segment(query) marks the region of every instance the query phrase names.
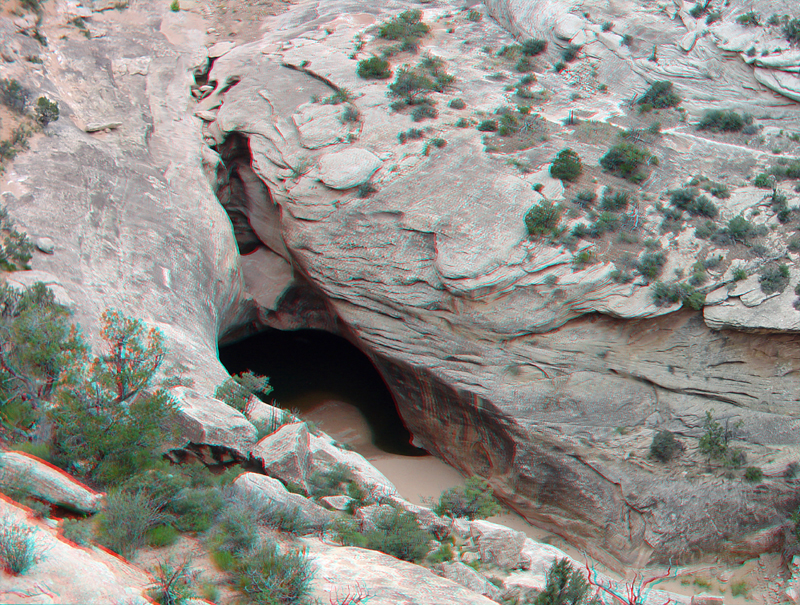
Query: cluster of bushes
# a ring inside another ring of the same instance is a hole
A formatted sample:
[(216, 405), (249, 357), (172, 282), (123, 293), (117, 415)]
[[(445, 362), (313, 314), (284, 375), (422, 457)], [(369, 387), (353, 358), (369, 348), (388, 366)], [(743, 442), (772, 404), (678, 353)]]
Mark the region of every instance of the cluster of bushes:
[(411, 51), (415, 52), (419, 49), (422, 38), (430, 31), (430, 27), (422, 21), (422, 11), (418, 9), (405, 11), (381, 24), (378, 36), (387, 40), (396, 41), (400, 43), (397, 50), (404, 51)]
[(395, 81), (389, 87), (389, 95), (398, 99), (391, 104), (392, 109), (398, 110), (406, 106), (414, 106), (411, 117), (416, 121), (436, 117), (438, 113), (433, 102), (428, 95), (433, 92), (444, 92), (453, 82), (456, 78), (445, 71), (445, 62), (440, 58), (432, 56), (425, 56), (415, 68), (402, 67), (397, 72)]
[(30, 95), (28, 91), (19, 84), (19, 82), (13, 79), (0, 79), (0, 102), (13, 111), (17, 113), (24, 113), (28, 103)]
[(743, 116), (732, 110), (710, 110), (705, 112), (698, 126), (698, 130), (710, 130), (714, 132), (740, 132), (745, 126), (753, 123), (753, 116), (745, 115)]
[(644, 277), (649, 281), (655, 280), (661, 273), (666, 262), (666, 256), (663, 252), (659, 250), (660, 251), (648, 252), (643, 253), (633, 267)]
[(718, 214), (718, 210), (715, 204), (705, 196), (699, 195), (699, 191), (694, 188), (683, 188), (676, 190), (670, 191), (670, 203), (676, 208), (689, 212), (691, 215), (709, 218), (715, 218)]
[(741, 15), (736, 18), (736, 22), (747, 27), (756, 27), (760, 26), (760, 16), (753, 11), (750, 11)]
[(646, 112), (655, 109), (664, 109), (678, 106), (681, 102), (680, 96), (674, 91), (674, 87), (672, 83), (668, 81), (656, 81), (651, 86), (637, 102), (640, 112)]
[(790, 273), (787, 264), (780, 264), (768, 264), (762, 267), (759, 276), (759, 282), (762, 292), (768, 295), (775, 293), (782, 293), (789, 284)]
[(532, 58), (544, 52), (547, 48), (547, 41), (539, 39), (527, 39), (520, 44), (504, 46), (497, 54), (497, 56), (516, 61), (515, 68), (518, 72), (524, 73), (533, 70), (533, 64)]
[(705, 294), (695, 288), (691, 285), (686, 283), (666, 284), (660, 282), (656, 282), (651, 289), (651, 294), (654, 304), (659, 307), (680, 302), (685, 305), (695, 310), (701, 310), (705, 304)]
[(412, 128), (407, 131), (402, 132), (398, 133), (398, 140), (402, 145), (409, 141), (418, 140), (424, 138), (424, 131), (419, 129)]
[(719, 229), (710, 221), (696, 230), (696, 235), (704, 239), (709, 239), (713, 242), (719, 245), (731, 245), (738, 243), (745, 245), (749, 245), (752, 239), (765, 233), (766, 227), (758, 228), (742, 216), (739, 215), (728, 221), (727, 226)]
[(476, 476), (467, 479), (465, 485), (448, 489), (441, 494), (439, 501), (432, 509), (437, 515), (455, 518), (465, 517), (471, 520), (488, 518), (499, 514), (502, 510), (493, 496), (493, 490), (485, 480)]
[(796, 44), (800, 44), (800, 18), (795, 18), (788, 21), (784, 26), (784, 34), (787, 40), (791, 42)]
[(700, 452), (712, 459), (720, 462), (729, 467), (738, 467), (744, 464), (746, 457), (742, 449), (730, 447), (730, 442), (734, 437), (735, 430), (741, 427), (742, 421), (736, 422), (732, 430), (727, 425), (723, 428), (721, 424), (715, 420), (711, 412), (707, 410), (704, 425), (704, 432), (699, 441), (699, 448)]
[(600, 158), (600, 163), (601, 167), (610, 173), (636, 183), (643, 181), (646, 177), (642, 169), (648, 164), (657, 164), (657, 158), (651, 155), (648, 151), (630, 143), (624, 142), (610, 148), (608, 152)]
[(682, 450), (682, 445), (674, 436), (670, 431), (663, 430), (656, 433), (651, 444), (649, 452), (650, 457), (664, 463), (669, 462), (678, 452)]

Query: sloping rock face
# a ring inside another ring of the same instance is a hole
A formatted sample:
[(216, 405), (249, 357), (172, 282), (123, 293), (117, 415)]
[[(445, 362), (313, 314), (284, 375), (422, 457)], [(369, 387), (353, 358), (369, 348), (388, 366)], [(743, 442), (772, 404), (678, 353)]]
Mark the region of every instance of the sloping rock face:
[[(378, 8), (335, 1), (314, 3), (316, 20), (309, 25), (301, 9), (276, 18), (264, 40), (235, 49), (215, 62), (209, 76), (218, 86), (202, 107), (206, 135), (219, 143), (237, 133), (248, 137), (254, 171), (267, 185), (279, 215), (250, 200), (251, 224), (265, 243), (281, 233), (280, 245), (269, 244), (321, 291), (340, 322), (338, 328), (371, 355), (396, 397), (400, 412), (419, 443), (465, 473), (485, 476), (509, 504), (533, 522), (566, 536), (599, 556), (634, 564), (722, 551), (737, 557), (779, 547), (782, 521), (798, 501), (788, 464), (797, 460), (798, 336), (717, 331), (732, 326), (794, 331), (798, 324), (793, 310), (780, 315), (734, 304), (731, 269), (714, 275), (712, 287), (725, 289), (702, 314), (654, 304), (647, 279), (619, 285), (612, 278), (613, 263), (574, 266), (574, 250), (527, 238), (522, 217), (539, 200), (569, 200), (561, 184), (548, 176), (547, 166), (560, 147), (573, 144), (587, 164), (596, 161), (614, 140), (572, 142), (572, 132), (560, 124), (566, 99), (577, 87), (585, 97), (573, 106), (600, 121), (632, 127), (623, 98), (645, 91), (648, 81), (675, 77), (692, 119), (709, 106), (701, 86), (717, 86), (724, 101), (748, 108), (770, 107), (780, 116), (797, 116), (793, 103), (762, 88), (744, 93), (729, 82), (752, 70), (736, 64), (717, 78), (696, 59), (684, 59), (686, 46), (699, 54), (709, 41), (698, 36), (693, 45), (683, 40), (686, 28), (675, 20), (666, 31), (658, 60), (652, 67), (620, 47), (607, 56), (599, 25), (589, 27), (559, 3), (489, 3), (490, 12), (513, 31), (550, 38), (549, 62), (568, 39), (585, 45), (585, 60), (565, 77), (543, 70), (536, 73), (545, 94), (539, 114), (557, 141), (536, 143), (523, 155), (533, 171), (522, 174), (485, 150), (477, 131), (453, 126), (460, 116), (488, 117), (499, 105), (516, 102), (503, 80), (486, 77), (503, 66), (477, 48), (479, 39), (494, 51), (514, 40), (488, 18), (476, 24), (450, 7), (433, 5), (423, 17), (435, 26), (422, 49), (443, 59), (457, 79), (453, 89), (433, 96), (440, 110), (421, 142), (397, 143), (397, 135), (417, 125), (406, 112), (391, 112), (386, 82), (360, 80), (355, 74), (357, 60), (381, 51), (372, 26), (386, 17)], [(762, 152), (697, 135), (695, 127), (676, 123), (658, 144), (662, 162), (637, 192), (648, 200), (700, 173), (727, 177), (736, 191), (719, 205), (725, 221), (743, 212), (756, 222), (765, 197), (752, 196), (741, 177), (766, 161)], [(349, 91), (348, 103), (360, 116), (356, 138), (320, 148), (307, 142), (295, 126), (310, 115), (306, 108), (279, 108), (281, 92), (269, 84), (283, 66)], [(750, 463), (767, 471), (763, 486), (728, 478), (696, 449), (707, 410), (724, 423), (743, 422), (736, 445), (746, 448)], [(383, 162), (371, 179), (380, 191), (367, 198), (325, 185), (324, 157), (350, 149), (368, 150)], [(642, 235), (659, 239), (668, 257), (664, 275), (683, 274), (708, 248), (691, 230), (663, 235), (654, 203), (641, 202)], [(648, 459), (648, 447), (657, 430), (672, 430), (686, 445), (678, 460), (665, 466)], [(460, 113), (446, 104), (458, 95), (474, 113)], [(447, 139), (443, 149), (425, 143), (427, 136)], [(595, 77), (608, 82), (608, 96), (600, 95)], [(368, 41), (364, 50), (351, 45), (358, 34)], [(418, 61), (406, 54), (393, 67)], [(662, 31), (658, 16), (646, 31)], [(776, 248), (786, 244), (775, 236), (767, 242)], [(751, 274), (761, 265), (746, 261)]]
[[(630, 186), (597, 170), (597, 162), (622, 129), (643, 127), (629, 112), (630, 98), (658, 79), (675, 79), (691, 121), (713, 102), (759, 113), (765, 143), (751, 146), (702, 135), (673, 113), (655, 146), (661, 163), (636, 192), (640, 239), (656, 238), (666, 253), (665, 281), (713, 251), (689, 229), (662, 234), (655, 198), (699, 173), (726, 180), (734, 195), (718, 202), (725, 221), (741, 213), (767, 229), (764, 247), (783, 253), (788, 239), (763, 196), (743, 179), (768, 165), (773, 140), (795, 154), (799, 147), (778, 132), (797, 125), (797, 104), (762, 87), (750, 64), (728, 61), (719, 49), (749, 50), (751, 40), (736, 40), (732, 6), (715, 31), (689, 27), (685, 7), (621, 16), (617, 34), (607, 32), (562, 2), (487, 2), (489, 15), (477, 23), (450, 4), (426, 4), (424, 19), (434, 25), (421, 50), (440, 57), (457, 80), (449, 90), (431, 95), (439, 108), (420, 140), (401, 144), (397, 136), (419, 126), (407, 110), (391, 112), (387, 83), (357, 78), (356, 63), (390, 44), (375, 40), (375, 26), (405, 2), (305, 1), (269, 23), (264, 39), (218, 55), (195, 101), (190, 93), (195, 69), (204, 70), (208, 56), (187, 12), (136, 4), (123, 12), (92, 13), (96, 37), (88, 42), (59, 14), (43, 25), (55, 31), (41, 68), (19, 60), (4, 66), (3, 74), (59, 101), (62, 115), (4, 175), (4, 202), (31, 237), (52, 239), (54, 254), (36, 254), (33, 265), (72, 307), (91, 340), (101, 311), (109, 306), (147, 320), (164, 330), (174, 359), (185, 363), (196, 383), (185, 409), (186, 432), (244, 454), (254, 446), (254, 432), (240, 415), (224, 413), (204, 396), (227, 375), (215, 357), (218, 337), (257, 325), (325, 327), (343, 332), (373, 357), (395, 395), (402, 416), (420, 444), (461, 470), (486, 476), (506, 501), (531, 520), (602, 556), (632, 564), (718, 551), (741, 557), (781, 546), (778, 527), (799, 501), (790, 463), (798, 461), (798, 315), (786, 311), (786, 298), (753, 296), (733, 285), (732, 266), (712, 274), (708, 291), (719, 292), (701, 313), (654, 304), (646, 278), (614, 282), (615, 258), (584, 266), (576, 260), (578, 250), (621, 247), (614, 239), (571, 247), (527, 237), (523, 216), (541, 200), (568, 203), (574, 194), (547, 173), (552, 157), (566, 145), (573, 147), (594, 171), (584, 186)], [(489, 149), (499, 142), (456, 122), (496, 117), (498, 107), (523, 102), (512, 93), (518, 74), (494, 52), (514, 41), (510, 33), (547, 37), (551, 48), (537, 60), (535, 140), (519, 152)], [(696, 449), (706, 411), (725, 422), (743, 421), (735, 442), (765, 474), (763, 484), (752, 486), (710, 464)], [(240, 263), (233, 230), (222, 204), (241, 217), (269, 250)], [(647, 449), (656, 430), (673, 430), (686, 448), (669, 466), (648, 460)], [(345, 111), (309, 110), (309, 97), (337, 94), (358, 119), (345, 124)], [(367, 162), (335, 174), (324, 159), (357, 150), (370, 154)], [(580, 59), (559, 75), (551, 68), (568, 40), (584, 46)], [(790, 56), (759, 63), (783, 88)], [(26, 56), (28, 40), (19, 35), (0, 49), (11, 58)], [(594, 120), (591, 131), (562, 124), (571, 110)], [(368, 179), (380, 191), (364, 199), (352, 188)], [(626, 29), (643, 31), (633, 48), (620, 46)], [(752, 276), (765, 261), (748, 256), (741, 263)], [(394, 69), (420, 59), (407, 53), (392, 60)], [(466, 101), (467, 113), (447, 106), (457, 95)], [(800, 276), (792, 269), (787, 292), (793, 291)], [(730, 327), (791, 333), (733, 332)], [(646, 58), (655, 44), (657, 61)]]

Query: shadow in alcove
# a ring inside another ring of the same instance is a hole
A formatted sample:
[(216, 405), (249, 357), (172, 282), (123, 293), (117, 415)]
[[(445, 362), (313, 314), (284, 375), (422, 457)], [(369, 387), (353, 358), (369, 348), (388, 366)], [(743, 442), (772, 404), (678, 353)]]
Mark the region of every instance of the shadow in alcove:
[(282, 331), (269, 330), (219, 348), (219, 359), (232, 375), (249, 370), (269, 377), (274, 390), (266, 399), (275, 399), (276, 404), (285, 409), (296, 409), (303, 413), (326, 401), (333, 400), (345, 402), (357, 408), (365, 418), (372, 432), (374, 445), (387, 453), (410, 456), (428, 455), (427, 451), (411, 446), (411, 436), (399, 415), (393, 397), (369, 358), (350, 342), (340, 336), (317, 330)]

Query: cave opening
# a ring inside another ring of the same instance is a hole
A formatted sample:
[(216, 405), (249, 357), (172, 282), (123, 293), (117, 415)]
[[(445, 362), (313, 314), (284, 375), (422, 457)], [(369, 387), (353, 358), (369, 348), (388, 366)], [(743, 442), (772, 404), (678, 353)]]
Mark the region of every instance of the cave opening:
[[(230, 374), (236, 374), (249, 370), (269, 377), (273, 390), (265, 399), (284, 409), (297, 410), (303, 418), (323, 406), (329, 406), (328, 420), (336, 421), (329, 415), (340, 413), (341, 409), (330, 405), (340, 402), (357, 409), (363, 417), (371, 433), (372, 445), (386, 453), (405, 456), (425, 456), (427, 452), (412, 445), (410, 433), (399, 415), (394, 398), (370, 359), (354, 345), (343, 337), (325, 331), (308, 329), (292, 331), (270, 329), (220, 347), (219, 358)], [(325, 420), (319, 428), (326, 430)]]

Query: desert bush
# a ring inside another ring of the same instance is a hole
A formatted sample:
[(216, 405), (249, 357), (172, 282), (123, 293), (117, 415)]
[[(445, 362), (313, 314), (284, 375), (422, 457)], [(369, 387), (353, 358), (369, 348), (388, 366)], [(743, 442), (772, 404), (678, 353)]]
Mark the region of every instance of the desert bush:
[(635, 266), (636, 270), (644, 277), (649, 280), (653, 280), (660, 275), (666, 262), (666, 257), (663, 252), (647, 252), (643, 254), (636, 263)]
[(502, 509), (493, 497), (493, 490), (485, 480), (475, 475), (466, 480), (465, 485), (454, 487), (444, 491), (441, 495), (438, 502), (433, 509), (438, 515), (442, 516), (446, 515), (454, 518), (459, 517), (466, 517), (471, 520), (478, 519), (484, 519), (499, 514)]
[(42, 96), (37, 99), (37, 103), (35, 109), (37, 121), (43, 126), (47, 126), (49, 123), (57, 121), (59, 118), (59, 111), (58, 104)]
[(0, 520), (0, 561), (7, 573), (17, 576), (25, 573), (40, 560), (40, 553), (35, 541), (35, 535), (33, 529), (16, 521), (9, 516)]
[(366, 181), (368, 182), (363, 183), (358, 186), (356, 195), (360, 198), (366, 198), (379, 190), (372, 182)]
[(28, 264), (32, 256), (33, 246), (26, 234), (17, 231), (13, 220), (10, 218), (6, 209), (0, 206), (0, 269), (7, 271), (14, 271), (22, 269), (26, 270), (30, 268)]
[(241, 590), (247, 595), (250, 602), (262, 605), (300, 605), (306, 601), (310, 591), (310, 583), (313, 573), (311, 564), (303, 552), (293, 550), (283, 553), (276, 544), (268, 542), (262, 545), (255, 551), (244, 558), (234, 571), (236, 581)]
[(537, 39), (527, 39), (522, 42), (521, 51), (525, 56), (535, 56), (544, 52), (547, 48), (547, 43), (545, 40)]
[(706, 197), (699, 195), (698, 189), (692, 188), (685, 188), (676, 190), (670, 191), (670, 203), (677, 208), (688, 211), (691, 214), (697, 216), (703, 216), (707, 218), (714, 218), (718, 215), (718, 210), (715, 204)]
[(407, 141), (414, 140), (418, 140), (424, 138), (424, 131), (419, 129), (412, 128), (407, 131), (398, 134), (398, 140), (401, 144), (405, 144)]
[(660, 282), (656, 282), (653, 286), (651, 292), (653, 303), (659, 307), (680, 302), (684, 305), (695, 310), (701, 310), (705, 303), (705, 295), (700, 291), (688, 284), (683, 283), (677, 284), (664, 284)]
[(244, 412), (251, 397), (260, 395), (267, 395), (272, 392), (272, 388), (269, 384), (269, 378), (264, 376), (258, 375), (250, 371), (247, 371), (228, 378), (220, 385), (216, 387), (214, 397), (225, 403), (240, 412)]
[(747, 244), (749, 240), (757, 234), (757, 228), (742, 216), (738, 215), (729, 221), (726, 227), (717, 231), (711, 238), (714, 243), (723, 244), (727, 244), (736, 242)]
[(661, 462), (669, 462), (680, 449), (680, 444), (671, 432), (666, 430), (662, 430), (655, 435), (651, 444), (649, 453), (650, 457)]
[(379, 36), (384, 39), (401, 42), (401, 49), (416, 51), (419, 47), (420, 41), (430, 30), (429, 26), (422, 21), (422, 11), (417, 9), (405, 11), (381, 24), (379, 31)]
[(141, 491), (133, 492), (117, 489), (112, 489), (107, 493), (105, 510), (98, 516), (98, 541), (112, 550), (128, 557), (145, 543), (148, 531), (160, 524), (166, 517), (148, 495)]
[(577, 193), (575, 197), (572, 202), (582, 208), (586, 208), (592, 205), (597, 199), (597, 194), (593, 191), (585, 190)]
[(369, 58), (358, 61), (356, 72), (358, 76), (364, 79), (389, 79), (393, 74), (391, 67), (388, 61), (378, 56), (373, 56)]
[(651, 86), (637, 102), (641, 106), (649, 106), (656, 109), (661, 109), (673, 107), (680, 105), (681, 99), (678, 94), (674, 92), (674, 88), (672, 83), (668, 81), (656, 81)]
[(61, 523), (61, 531), (64, 538), (82, 546), (90, 543), (94, 538), (94, 533), (91, 519), (70, 519), (64, 518)]
[(619, 228), (620, 222), (619, 216), (610, 212), (604, 211), (598, 217), (589, 229), (589, 235), (593, 238), (601, 237), (606, 233), (614, 232)]
[(483, 15), (480, 11), (474, 10), (470, 10), (468, 13), (467, 18), (468, 20), (473, 22), (477, 22), (481, 20)]
[[(739, 449), (730, 447), (729, 443), (733, 438), (733, 431), (729, 429), (727, 425), (723, 428), (721, 424), (715, 420), (711, 412), (707, 410), (704, 425), (704, 432), (699, 441), (698, 447), (700, 452), (715, 460), (720, 461), (726, 466), (739, 467), (745, 462), (745, 454)], [(735, 428), (741, 427), (741, 420), (733, 426)]]
[(567, 63), (571, 62), (575, 60), (582, 49), (580, 45), (573, 44), (569, 44), (562, 52), (562, 60)]
[(561, 211), (560, 207), (548, 201), (543, 201), (530, 209), (525, 216), (525, 224), (529, 235), (533, 237), (540, 236), (553, 231), (557, 226), (560, 220)]
[(695, 237), (702, 239), (708, 239), (713, 236), (717, 232), (717, 228), (715, 223), (711, 221), (706, 221), (704, 224), (698, 225), (695, 229)]
[(716, 132), (737, 132), (742, 130), (746, 123), (744, 118), (733, 110), (710, 110), (705, 112), (698, 126), (698, 130), (710, 130)]
[(461, 110), (465, 108), (466, 107), (466, 103), (460, 98), (456, 98), (451, 100), (448, 104), (449, 107), (454, 109)]
[(170, 561), (158, 563), (152, 573), (153, 580), (148, 590), (148, 595), (160, 605), (184, 605), (187, 601), (197, 596), (193, 589), (194, 581), (194, 576), (186, 562), (176, 566)]
[(750, 11), (741, 15), (736, 18), (736, 22), (747, 27), (752, 26), (760, 26), (760, 20), (758, 15), (754, 11)]
[(607, 21), (602, 24), (601, 29), (603, 32), (607, 32), (613, 30), (614, 25), (613, 22), (612, 22)]
[(795, 18), (787, 22), (784, 26), (784, 34), (787, 40), (795, 44), (800, 43), (800, 18)]
[(617, 212), (627, 209), (630, 200), (630, 196), (628, 192), (612, 192), (611, 190), (607, 189), (604, 193), (600, 206), (604, 210)]
[(557, 155), (550, 168), (550, 175), (563, 181), (574, 181), (579, 177), (583, 169), (580, 158), (577, 153), (570, 149), (563, 149)]
[(746, 467), (744, 475), (744, 480), (749, 483), (756, 483), (760, 482), (763, 478), (763, 471), (758, 467), (751, 467)]
[(554, 65), (554, 71), (558, 72), (559, 73), (565, 69), (567, 68), (566, 63), (560, 61), (555, 64)]
[(768, 189), (773, 187), (774, 179), (767, 173), (760, 173), (755, 177), (754, 182), (754, 186), (760, 188)]
[(427, 119), (437, 118), (438, 114), (437, 109), (430, 103), (418, 104), (412, 111), (411, 116), (413, 121), (418, 122)]
[(147, 531), (146, 540), (148, 545), (155, 548), (160, 548), (172, 545), (176, 542), (179, 536), (179, 533), (177, 529), (171, 525), (158, 525)]
[(554, 560), (547, 572), (545, 587), (535, 599), (532, 605), (581, 605), (588, 604), (589, 584), (579, 570), (574, 569), (567, 558)]
[(768, 295), (778, 292), (783, 292), (789, 283), (789, 267), (785, 264), (770, 264), (763, 267), (760, 273), (759, 282), (762, 292)]
[(641, 166), (652, 156), (646, 150), (642, 149), (631, 143), (623, 142), (612, 147), (600, 160), (600, 165), (607, 171), (618, 176), (631, 180), (637, 180)]
[(24, 112), (29, 99), (29, 93), (15, 79), (0, 79), (0, 102), (13, 111), (20, 113)]
[(380, 551), (400, 559), (413, 562), (418, 561), (425, 557), (429, 551), (429, 543), (432, 538), (430, 533), (420, 528), (418, 521), (412, 513), (394, 508), (390, 511), (386, 510), (375, 516), (375, 529), (365, 533), (367, 548)]

